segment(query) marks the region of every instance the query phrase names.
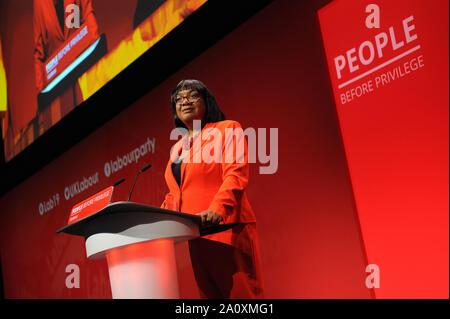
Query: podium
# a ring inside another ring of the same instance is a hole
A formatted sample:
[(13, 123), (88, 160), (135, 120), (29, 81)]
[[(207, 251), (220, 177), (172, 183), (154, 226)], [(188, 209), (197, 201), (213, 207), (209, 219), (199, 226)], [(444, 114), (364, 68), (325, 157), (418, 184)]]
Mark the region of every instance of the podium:
[(187, 214), (151, 206), (130, 202), (113, 202), (92, 214), (66, 226), (58, 230), (57, 233), (65, 233), (84, 237), (87, 257), (92, 260), (106, 259), (108, 268), (113, 299), (143, 298), (150, 299), (179, 299), (179, 294), (174, 245), (200, 236), (201, 217), (197, 215)]

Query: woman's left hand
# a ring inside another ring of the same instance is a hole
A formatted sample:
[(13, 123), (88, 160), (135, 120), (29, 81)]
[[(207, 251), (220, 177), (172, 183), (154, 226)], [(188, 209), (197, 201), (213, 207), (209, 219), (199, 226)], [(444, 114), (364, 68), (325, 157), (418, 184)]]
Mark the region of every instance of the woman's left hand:
[(218, 224), (223, 220), (222, 216), (218, 213), (213, 211), (207, 210), (205, 210), (198, 214), (199, 216), (200, 214), (201, 218), (202, 225), (214, 225)]

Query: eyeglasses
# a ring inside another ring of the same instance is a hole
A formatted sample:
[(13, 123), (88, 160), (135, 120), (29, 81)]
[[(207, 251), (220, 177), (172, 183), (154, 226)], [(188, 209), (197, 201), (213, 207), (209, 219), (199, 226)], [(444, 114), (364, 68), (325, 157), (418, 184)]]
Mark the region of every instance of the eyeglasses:
[(186, 100), (190, 103), (194, 103), (201, 99), (201, 95), (198, 93), (196, 91), (185, 96), (176, 96), (174, 100), (177, 105), (179, 105), (182, 103), (183, 99), (188, 99)]

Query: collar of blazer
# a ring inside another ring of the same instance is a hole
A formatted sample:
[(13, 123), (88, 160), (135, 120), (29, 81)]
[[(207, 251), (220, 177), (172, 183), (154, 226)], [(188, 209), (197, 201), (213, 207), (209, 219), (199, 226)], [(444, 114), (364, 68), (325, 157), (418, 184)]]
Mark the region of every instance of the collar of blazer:
[[(211, 135), (213, 131), (209, 129), (214, 127), (216, 123), (207, 123), (201, 131), (196, 131), (192, 137), (186, 134), (179, 140), (175, 143), (171, 151), (170, 160), (172, 162), (181, 155), (180, 159), (184, 159), (184, 157), (188, 155), (190, 150), (194, 144), (197, 139), (200, 138), (200, 148), (206, 143), (210, 140)], [(181, 152), (184, 150), (186, 152)], [(195, 146), (194, 149), (195, 151)]]

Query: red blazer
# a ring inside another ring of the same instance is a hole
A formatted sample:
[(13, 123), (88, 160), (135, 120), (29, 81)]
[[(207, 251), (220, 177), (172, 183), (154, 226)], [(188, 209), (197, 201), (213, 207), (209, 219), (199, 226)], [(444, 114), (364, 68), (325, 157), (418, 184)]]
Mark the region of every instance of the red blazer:
[[(33, 16), (34, 32), (34, 55), (36, 79), (36, 86), (39, 92), (44, 88), (44, 80), (45, 74), (44, 69), (44, 64), (48, 58), (54, 54), (65, 42), (74, 33), (79, 29), (71, 29), (65, 28), (62, 30), (57, 16), (53, 0), (34, 0)], [(92, 5), (92, 0), (64, 0), (64, 10), (70, 4), (76, 4), (80, 9), (80, 26), (87, 23), (93, 34), (98, 36), (98, 27), (94, 12)], [(64, 14), (65, 19), (70, 12)]]
[[(184, 158), (181, 167), (181, 182), (179, 187), (172, 173), (172, 164), (175, 159), (173, 155), (182, 153), (183, 143), (187, 142), (188, 136), (183, 137), (173, 146), (170, 158), (165, 171), (165, 177), (169, 190), (162, 207), (169, 208), (174, 208), (169, 205), (169, 201), (176, 203), (176, 209), (185, 213), (197, 214), (205, 210), (211, 210), (220, 214), (224, 220), (220, 223), (249, 223), (256, 222), (255, 215), (248, 201), (245, 189), (248, 184), (249, 175), (247, 143), (242, 133), (241, 125), (235, 121), (227, 120), (219, 122), (206, 124), (200, 133), (191, 140), (191, 150), (188, 157)], [(205, 236), (205, 238), (233, 245), (232, 231), (226, 231), (221, 233)], [(241, 132), (238, 136), (230, 134), (236, 129)], [(213, 156), (216, 161), (208, 162)], [(213, 155), (210, 157), (202, 155)]]

